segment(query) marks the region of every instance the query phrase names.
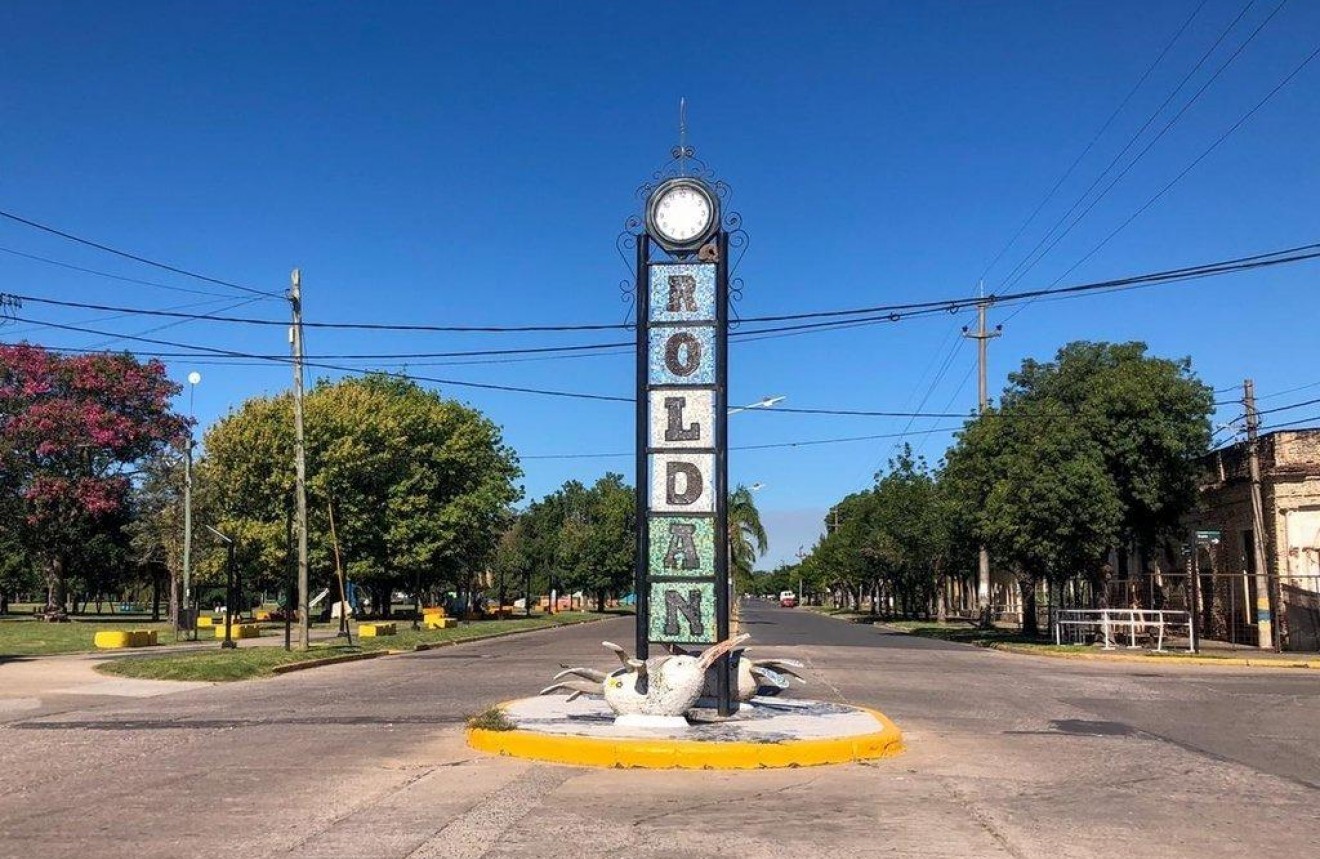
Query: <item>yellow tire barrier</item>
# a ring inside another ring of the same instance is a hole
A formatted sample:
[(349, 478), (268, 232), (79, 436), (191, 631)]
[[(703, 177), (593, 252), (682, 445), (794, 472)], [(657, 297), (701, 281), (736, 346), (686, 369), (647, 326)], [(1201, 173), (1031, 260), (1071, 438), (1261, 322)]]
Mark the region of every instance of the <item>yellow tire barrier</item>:
[(374, 637), (391, 636), (396, 635), (397, 631), (395, 623), (370, 623), (359, 625), (358, 630), (360, 637)]
[(154, 630), (109, 630), (97, 632), (94, 637), (94, 646), (101, 649), (153, 646), (158, 643), (158, 633)]
[[(231, 632), (230, 639), (243, 639), (260, 637), (261, 631), (259, 626), (254, 623), (233, 623), (230, 628)], [(225, 628), (222, 621), (218, 626), (214, 627), (215, 631), (215, 637), (218, 639), (225, 639)]]

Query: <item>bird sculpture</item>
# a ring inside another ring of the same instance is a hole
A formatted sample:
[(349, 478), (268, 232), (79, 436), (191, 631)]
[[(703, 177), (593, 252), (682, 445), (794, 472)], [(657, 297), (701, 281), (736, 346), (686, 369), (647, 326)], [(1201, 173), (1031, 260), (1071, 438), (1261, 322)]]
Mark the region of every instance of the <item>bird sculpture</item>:
[(717, 643), (697, 656), (691, 654), (665, 655), (643, 661), (632, 657), (621, 646), (606, 641), (602, 645), (613, 651), (623, 666), (609, 674), (589, 668), (577, 667), (566, 669), (555, 676), (555, 683), (541, 691), (542, 695), (568, 690), (570, 701), (582, 695), (602, 696), (616, 716), (641, 716), (680, 717), (693, 707), (703, 692), (707, 671), (717, 658), (731, 651), (749, 637), (744, 635)]
[[(746, 656), (748, 648), (733, 649), (730, 655), (733, 676), (736, 680), (734, 694), (735, 700), (745, 703), (758, 695), (776, 695), (790, 685), (793, 678), (802, 683), (807, 682), (794, 669), (802, 669), (804, 664), (797, 660), (781, 658), (751, 659)], [(718, 694), (718, 678), (713, 668), (707, 672), (701, 698), (716, 698)], [(688, 655), (683, 649), (672, 644), (669, 651), (677, 655)]]

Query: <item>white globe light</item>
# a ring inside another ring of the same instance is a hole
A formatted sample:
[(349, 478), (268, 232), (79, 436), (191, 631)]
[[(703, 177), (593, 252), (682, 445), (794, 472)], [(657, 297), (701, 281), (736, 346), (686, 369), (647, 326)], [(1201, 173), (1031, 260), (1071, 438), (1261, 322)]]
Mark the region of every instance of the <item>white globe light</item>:
[(200, 382), (202, 378), (200, 373), (194, 371), (188, 374), (187, 380), (191, 385), (196, 385)]

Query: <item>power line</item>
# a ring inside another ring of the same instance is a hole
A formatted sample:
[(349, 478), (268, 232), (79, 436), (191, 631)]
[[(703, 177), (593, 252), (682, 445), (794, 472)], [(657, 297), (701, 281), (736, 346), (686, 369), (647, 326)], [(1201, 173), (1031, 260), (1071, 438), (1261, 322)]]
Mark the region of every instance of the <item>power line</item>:
[(77, 243), (150, 266), (206, 282), (272, 298), (284, 298), (280, 293), (257, 289), (221, 279), (212, 277), (114, 248), (23, 217), (0, 209), (0, 217), (58, 236)]
[[(1320, 256), (1320, 243), (1312, 243), (1274, 251), (1144, 274), (1087, 283), (997, 295), (977, 296), (744, 318), (743, 323), (809, 320), (825, 320), (820, 322), (733, 331), (730, 338), (757, 338), (768, 334), (900, 321), (917, 316), (971, 310), (980, 302), (1001, 305), (1047, 296), (1066, 296), (1098, 291), (1115, 291), (1233, 273), (1306, 261)], [(384, 323), (330, 322), (304, 322), (304, 327), (337, 330), (509, 333), (556, 332), (591, 330), (633, 330), (633, 326), (620, 324), (489, 326), (444, 326)], [(196, 314), (173, 311), (61, 300), (21, 294), (12, 295), (24, 302), (136, 315), (287, 328), (287, 320), (230, 316), (214, 313)], [(554, 349), (626, 348), (631, 343), (605, 343)]]
[[(1051, 285), (1058, 283), (1091, 258), (1137, 218), (1158, 201), (1252, 117), (1311, 63), (1320, 53), (1319, 47), (1308, 56), (1258, 102), (1217, 138), (1185, 168), (1168, 182), (1089, 251), (1055, 279)], [(1025, 304), (1010, 315), (1010, 319), (1025, 309)]]
[(1316, 404), (1320, 402), (1320, 398), (1309, 400), (1263, 410), (1258, 410), (1256, 414), (1261, 415), (1270, 414)]
[[(900, 437), (907, 433), (887, 433), (880, 434), (794, 441), (752, 445), (731, 446), (729, 450), (756, 450), (794, 448), (876, 440)], [(519, 456), (520, 460), (590, 459), (629, 457), (636, 455), (633, 451), (621, 452), (578, 454), (546, 454)], [(940, 427), (931, 431), (956, 431), (963, 427)]]
[[(1173, 89), (1162, 103), (1155, 109), (1121, 149), (1074, 202), (1002, 281), (1000, 285), (1010, 285), (1017, 282), (1061, 241), (1108, 192), (1112, 185), (1103, 190), (1081, 214), (1036, 258), (1031, 259), (1051, 238), (1056, 230), (1066, 222), (1089, 195), (1121, 160), (1214, 52), (1256, 1), (1249, 0), (1242, 9)], [(1158, 140), (1182, 114), (1181, 110), (1154, 139)], [(1125, 168), (1124, 173), (1131, 169), (1145, 154), (1144, 149)], [(1194, 101), (1194, 97), (1184, 106), (1183, 111)]]
[[(410, 379), (449, 386), (587, 400), (632, 403), (632, 398), (535, 388), (463, 381), (387, 371), (374, 371), (321, 362), (305, 361), (306, 366), (364, 375), (382, 375), (388, 377)], [(189, 348), (189, 344), (137, 336), (122, 335), (81, 327), (15, 317), (15, 321), (46, 326), (52, 328), (102, 336), (116, 336), (121, 339), (177, 348)], [(207, 354), (236, 358), (257, 359), (282, 364), (290, 363), (292, 359), (288, 357), (266, 356), (219, 348), (195, 346), (191, 347)]]
[(225, 299), (233, 298), (232, 294), (201, 290), (164, 284), (158, 282), (123, 276), (71, 264), (41, 256), (4, 247), (0, 247), (0, 252), (66, 269), (97, 276), (117, 281), (146, 286), (183, 293), (210, 296)]
[(1070, 176), (1144, 84), (1209, 0), (1201, 0), (1169, 40), (1155, 59), (1147, 68), (1135, 84), (1063, 174), (1049, 190), (1026, 219), (985, 268), (980, 277), (982, 281), (1007, 252)]
[(1265, 427), (1260, 428), (1260, 432), (1267, 432), (1289, 427), (1295, 426), (1306, 423), (1320, 422), (1320, 415), (1315, 415), (1306, 418), (1275, 424)]

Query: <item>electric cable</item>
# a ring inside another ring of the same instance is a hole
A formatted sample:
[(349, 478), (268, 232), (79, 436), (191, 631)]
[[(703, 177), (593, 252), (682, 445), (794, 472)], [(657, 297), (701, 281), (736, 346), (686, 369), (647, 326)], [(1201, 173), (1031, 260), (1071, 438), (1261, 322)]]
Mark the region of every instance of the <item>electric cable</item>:
[(0, 217), (52, 234), (83, 245), (163, 270), (189, 277), (202, 281), (270, 298), (284, 299), (283, 294), (255, 288), (197, 273), (183, 268), (160, 262), (75, 235), (71, 233), (40, 223), (7, 211), (0, 210)]

